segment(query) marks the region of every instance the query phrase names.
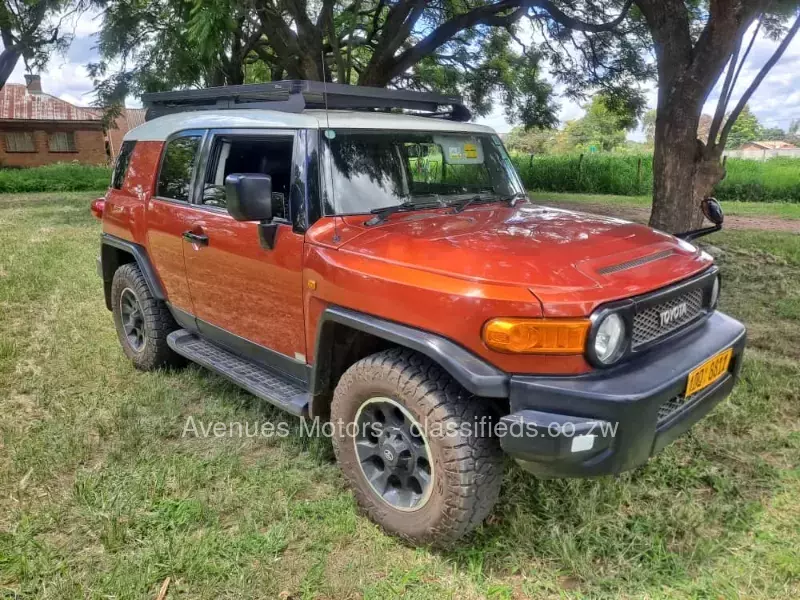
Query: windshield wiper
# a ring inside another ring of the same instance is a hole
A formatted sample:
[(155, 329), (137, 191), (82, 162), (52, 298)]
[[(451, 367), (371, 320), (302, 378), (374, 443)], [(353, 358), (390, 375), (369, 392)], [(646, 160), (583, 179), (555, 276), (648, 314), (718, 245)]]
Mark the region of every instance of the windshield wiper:
[(511, 207), (516, 206), (517, 201), (522, 200), (528, 200), (527, 194), (523, 192), (516, 192), (512, 194), (504, 197), (503, 197), (501, 201), (508, 202)]
[(458, 213), (463, 211), (470, 205), (476, 202), (487, 201), (497, 201), (501, 199), (494, 196), (488, 196), (485, 194), (476, 194), (466, 199), (462, 199), (451, 202), (446, 205), (454, 207), (454, 212)]
[(406, 201), (397, 205), (373, 209), (369, 212), (374, 215), (374, 216), (364, 223), (367, 226), (372, 226), (377, 225), (383, 222), (391, 215), (400, 212), (410, 211), (420, 209), (441, 207), (441, 205), (437, 203), (415, 203), (411, 201)]

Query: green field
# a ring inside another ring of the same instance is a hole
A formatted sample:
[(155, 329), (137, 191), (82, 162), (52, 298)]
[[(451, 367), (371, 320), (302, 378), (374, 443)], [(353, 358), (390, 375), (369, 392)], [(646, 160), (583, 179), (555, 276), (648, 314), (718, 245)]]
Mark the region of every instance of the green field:
[[(587, 154), (582, 157), (578, 155), (537, 155), (531, 160), (530, 156), (516, 155), (513, 160), (526, 186), (530, 189), (541, 191), (638, 196), (648, 194), (652, 188), (652, 155)], [(800, 159), (776, 158), (762, 162), (732, 158), (726, 162), (727, 176), (715, 189), (714, 194), (718, 199), (728, 201), (776, 202), (800, 202)]]
[(732, 396), (692, 431), (643, 468), (620, 477), (591, 480), (536, 480), (508, 463), (502, 499), (485, 526), (447, 552), (406, 547), (361, 516), (334, 463), (329, 443), (295, 433), (284, 439), (181, 437), (189, 416), (200, 422), (276, 422), (286, 417), (213, 374), (194, 367), (177, 372), (142, 373), (134, 370), (121, 354), (95, 269), (100, 227), (87, 211), (92, 194), (0, 195), (0, 539), (0, 597), (50, 599), (155, 598), (163, 581), (170, 576), (170, 598), (415, 598), (799, 598), (800, 587), (800, 235), (731, 231), (706, 238), (724, 251), (722, 308), (746, 322), (751, 335), (742, 380)]

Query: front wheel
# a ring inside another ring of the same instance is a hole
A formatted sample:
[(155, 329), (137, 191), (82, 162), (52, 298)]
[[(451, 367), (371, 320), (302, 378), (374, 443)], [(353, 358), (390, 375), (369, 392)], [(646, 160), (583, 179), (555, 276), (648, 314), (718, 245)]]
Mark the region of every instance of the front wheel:
[(388, 531), (416, 544), (444, 545), (461, 537), (479, 525), (491, 511), (499, 495), (502, 477), (502, 454), (497, 439), (491, 436), (491, 416), (481, 405), (481, 400), (470, 395), (437, 365), (425, 357), (405, 349), (392, 349), (372, 355), (355, 363), (342, 376), (335, 391), (331, 412), (335, 433), (333, 441), (336, 456), (359, 504), (371, 518)]

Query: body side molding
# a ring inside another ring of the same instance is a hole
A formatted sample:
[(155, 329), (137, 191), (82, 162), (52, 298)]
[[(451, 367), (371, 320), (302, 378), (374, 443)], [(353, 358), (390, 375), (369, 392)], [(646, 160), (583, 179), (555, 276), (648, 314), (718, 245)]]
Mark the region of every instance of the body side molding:
[[(436, 334), (414, 328), (366, 314), (335, 306), (325, 308), (318, 322), (315, 357), (323, 356), (325, 350), (333, 344), (333, 329), (330, 325), (337, 323), (409, 348), (427, 356), (438, 364), (471, 393), (482, 397), (507, 398), (509, 394), (509, 376), (452, 341)], [(325, 385), (324, 369), (318, 369), (320, 360), (316, 360), (311, 378), (311, 389), (312, 395)]]

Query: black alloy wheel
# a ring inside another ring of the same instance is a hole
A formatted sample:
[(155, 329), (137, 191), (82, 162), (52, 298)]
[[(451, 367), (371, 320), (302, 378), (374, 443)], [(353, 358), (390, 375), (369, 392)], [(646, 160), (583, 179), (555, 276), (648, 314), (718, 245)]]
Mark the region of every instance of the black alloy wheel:
[(361, 470), (374, 492), (393, 508), (404, 511), (413, 511), (422, 508), (430, 497), (433, 479), (431, 454), (422, 427), (404, 406), (387, 397), (375, 397), (364, 402), (356, 414), (356, 434), (353, 439)]

